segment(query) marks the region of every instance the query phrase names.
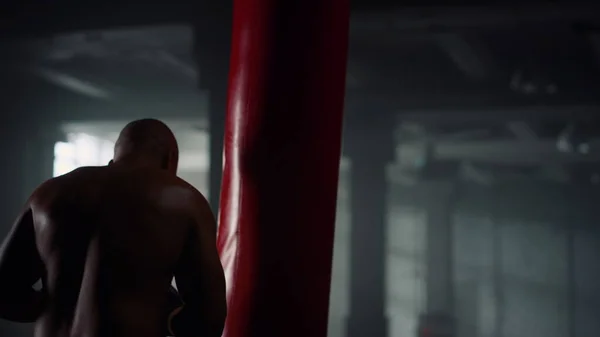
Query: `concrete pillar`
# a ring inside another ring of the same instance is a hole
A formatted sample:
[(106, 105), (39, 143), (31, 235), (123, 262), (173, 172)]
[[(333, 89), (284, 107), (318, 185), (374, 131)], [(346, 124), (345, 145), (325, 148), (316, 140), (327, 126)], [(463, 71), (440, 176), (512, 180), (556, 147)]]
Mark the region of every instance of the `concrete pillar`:
[(227, 91), (231, 38), (231, 29), (232, 13), (231, 2), (223, 2), (223, 7), (214, 13), (214, 20), (203, 20), (194, 25), (194, 55), (196, 59), (199, 77), (198, 78), (200, 89), (208, 91), (209, 95), (208, 114), (208, 120), (210, 137), (209, 154), (209, 186), (208, 199), (216, 217), (218, 211), (221, 185), (223, 158), (223, 143), (225, 123), (225, 114), (227, 106)]
[(453, 336), (455, 329), (454, 304), (453, 245), (453, 215), (454, 201), (456, 197), (456, 184), (452, 181), (431, 181), (426, 183), (427, 197), (422, 199), (427, 213), (426, 256), (426, 310), (421, 317), (420, 328), (422, 335), (439, 336)]
[(43, 125), (39, 125), (34, 131), (23, 131), (32, 134), (26, 138), (23, 144), (24, 148), (25, 161), (27, 168), (27, 174), (24, 178), (22, 192), (23, 190), (23, 202), (40, 184), (49, 179), (52, 178), (54, 165), (54, 147), (57, 141), (64, 141), (64, 137), (58, 125), (49, 123)]
[[(575, 186), (571, 188), (562, 188), (560, 193), (562, 206), (564, 214), (559, 224), (565, 227), (566, 235), (566, 255), (567, 271), (566, 279), (567, 295), (568, 333), (567, 337), (578, 337), (578, 316), (579, 306), (577, 284), (577, 276), (576, 235), (578, 230), (578, 226), (582, 226), (581, 223), (585, 223), (585, 215), (581, 216), (586, 213), (568, 206), (569, 204), (574, 202), (569, 197), (575, 194), (586, 195), (593, 201), (593, 197), (587, 184), (583, 186)], [(577, 219), (579, 215), (581, 220)]]
[(223, 146), (225, 122), (226, 98), (226, 93), (220, 90), (219, 86), (214, 86), (209, 99), (209, 130), (210, 134), (209, 147), (209, 158), (210, 162), (209, 167), (209, 194), (208, 199), (215, 216), (218, 214), (220, 198), (223, 161)]
[[(0, 135), (0, 151), (5, 159), (0, 167), (0, 183), (4, 197), (2, 203), (0, 203), (0, 238), (3, 240), (11, 229), (18, 211), (23, 204), (22, 193), (23, 170), (25, 169), (23, 153), (23, 137), (20, 138), (19, 125), (11, 125), (6, 127)], [(0, 321), (0, 336), (14, 336), (16, 337), (25, 336), (28, 331), (20, 325), (7, 321)]]
[(493, 264), (492, 268), (494, 289), (494, 297), (496, 302), (495, 307), (494, 337), (504, 337), (505, 335), (504, 331), (505, 319), (505, 299), (504, 276), (503, 255), (502, 224), (497, 221), (493, 221), (492, 250), (493, 254), (492, 258)]
[(452, 200), (454, 188), (454, 183), (439, 182), (432, 185), (428, 200), (426, 200), (427, 216), (427, 277), (426, 284), (427, 294), (426, 307), (428, 312), (453, 312), (453, 251)]
[(386, 291), (385, 280), (387, 215), (388, 209), (387, 204), (389, 184), (386, 178), (386, 167), (394, 158), (393, 123), (375, 126), (367, 126), (356, 123), (350, 125), (345, 142), (345, 150), (351, 161), (350, 176), (350, 210), (351, 214), (349, 295), (350, 304), (346, 336), (351, 337), (388, 337), (389, 324), (386, 315)]
[(37, 186), (45, 180), (51, 178), (53, 169), (54, 143), (61, 138), (54, 126), (45, 126), (28, 123), (12, 123), (7, 125), (5, 131), (0, 136), (0, 148), (5, 159), (0, 168), (3, 190), (7, 197), (0, 207), (0, 217), (4, 220), (1, 229), (3, 233), (7, 231), (13, 222), (29, 196)]
[[(46, 179), (51, 178), (53, 165), (54, 143), (60, 139), (56, 128), (28, 123), (12, 123), (0, 134), (0, 149), (5, 159), (0, 167), (0, 182), (5, 196), (4, 201), (0, 206), (0, 240), (4, 240), (27, 199), (36, 187)], [(33, 324), (20, 324), (4, 321), (0, 323), (0, 336), (31, 336), (33, 332)]]

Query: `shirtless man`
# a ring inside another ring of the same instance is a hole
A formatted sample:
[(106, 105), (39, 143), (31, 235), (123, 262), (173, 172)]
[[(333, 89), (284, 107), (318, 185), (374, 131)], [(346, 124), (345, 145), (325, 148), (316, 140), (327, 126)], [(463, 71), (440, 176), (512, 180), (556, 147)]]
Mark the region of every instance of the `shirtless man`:
[[(168, 334), (178, 336), (221, 337), (226, 311), (224, 274), (216, 249), (216, 224), (208, 203), (196, 189), (176, 176), (178, 153), (176, 140), (167, 126), (156, 120), (146, 119), (129, 123), (121, 133), (115, 146), (114, 159), (106, 167), (84, 167), (45, 182), (30, 197), (0, 250), (0, 317), (17, 322), (35, 322), (35, 337), (162, 337)], [(183, 305), (175, 305), (170, 285), (174, 276)], [(40, 279), (42, 284), (41, 291), (32, 288)]]

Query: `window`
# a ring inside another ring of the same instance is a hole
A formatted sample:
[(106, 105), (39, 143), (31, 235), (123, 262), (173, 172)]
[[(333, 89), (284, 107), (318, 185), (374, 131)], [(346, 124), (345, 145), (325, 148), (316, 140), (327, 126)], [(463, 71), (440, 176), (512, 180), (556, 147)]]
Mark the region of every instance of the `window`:
[(71, 133), (67, 135), (67, 142), (57, 142), (54, 147), (54, 160), (53, 175), (54, 177), (62, 175), (82, 166), (97, 166), (106, 165), (112, 159), (113, 155), (114, 142), (84, 133)]

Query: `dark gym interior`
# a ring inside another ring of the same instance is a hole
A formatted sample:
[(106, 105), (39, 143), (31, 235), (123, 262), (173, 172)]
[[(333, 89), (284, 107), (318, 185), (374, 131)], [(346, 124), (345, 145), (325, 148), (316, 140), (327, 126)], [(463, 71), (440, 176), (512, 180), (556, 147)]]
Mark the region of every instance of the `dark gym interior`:
[[(465, 1), (455, 5), (431, 2), (356, 1), (352, 5), (346, 91), (344, 145), (340, 176), (328, 337), (383, 337), (442, 336), (446, 329), (461, 337), (600, 337), (600, 215), (597, 208), (600, 200), (600, 5), (581, 1)], [(0, 208), (0, 235), (5, 236), (26, 198), (40, 182), (83, 165), (104, 165), (112, 157), (112, 147), (120, 129), (131, 120), (144, 117), (162, 118), (174, 131), (182, 148), (180, 175), (206, 194), (217, 211), (228, 70), (231, 4), (206, 1), (141, 4), (130, 1), (73, 5), (58, 1), (32, 4), (2, 4), (0, 24), (0, 106), (2, 110), (0, 185), (4, 194)], [(31, 336), (31, 326), (0, 322), (0, 336)], [(349, 329), (349, 325), (368, 327), (368, 336), (360, 329)]]

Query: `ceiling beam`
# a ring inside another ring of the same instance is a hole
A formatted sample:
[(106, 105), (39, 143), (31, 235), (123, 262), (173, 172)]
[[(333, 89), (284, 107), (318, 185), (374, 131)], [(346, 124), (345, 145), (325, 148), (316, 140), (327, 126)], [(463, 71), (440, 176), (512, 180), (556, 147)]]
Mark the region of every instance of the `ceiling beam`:
[[(6, 35), (19, 34), (25, 36), (45, 36), (68, 32), (92, 29), (104, 29), (117, 27), (180, 23), (189, 23), (200, 20), (219, 20), (230, 15), (230, 10), (220, 1), (202, 1), (198, 2), (180, 1), (145, 3), (142, 7), (133, 1), (125, 0), (119, 3), (118, 9), (104, 3), (84, 3), (78, 4), (53, 2), (34, 5), (27, 3), (0, 10), (0, 30)], [(545, 4), (510, 6), (449, 6), (443, 7), (427, 6), (370, 11), (353, 11), (351, 19), (351, 33), (393, 31), (425, 31), (483, 27), (506, 26), (546, 23), (556, 21), (569, 21), (594, 20), (600, 16), (599, 5), (594, 3)]]
[(597, 120), (600, 109), (600, 104), (582, 105), (566, 105), (562, 106), (550, 105), (533, 105), (499, 107), (491, 105), (488, 106), (459, 108), (450, 107), (446, 109), (441, 108), (437, 109), (419, 109), (399, 111), (397, 117), (399, 121), (408, 121), (438, 124), (456, 123), (458, 121), (483, 122), (508, 122), (518, 119), (525, 121), (537, 122), (545, 120), (548, 121), (580, 121), (584, 122)]
[(538, 138), (536, 133), (528, 123), (523, 122), (519, 121), (520, 122), (508, 122), (507, 127), (519, 140), (530, 141), (535, 140)]
[(597, 63), (599, 67), (600, 65), (600, 32), (596, 31), (593, 31), (595, 32), (589, 34), (588, 36), (595, 58), (595, 59)]
[[(565, 164), (600, 162), (600, 138), (589, 141), (591, 151), (587, 154), (559, 152), (555, 141), (514, 141), (500, 140), (469, 142), (438, 142), (429, 146), (433, 160), (452, 161), (458, 160), (479, 163), (514, 165)], [(423, 157), (424, 148), (422, 144), (400, 144), (396, 150), (397, 160), (401, 166), (411, 167)]]
[(410, 92), (402, 89), (395, 90), (383, 87), (378, 91), (371, 89), (347, 89), (345, 104), (347, 114), (357, 116), (363, 125), (387, 123), (390, 117), (405, 121), (434, 124), (446, 124), (460, 120), (464, 121), (499, 122), (507, 123), (513, 121), (533, 122), (541, 120), (578, 120), (582, 121), (595, 120), (600, 112), (600, 101), (595, 93), (595, 89), (573, 92), (561, 92), (552, 96), (521, 95), (507, 90), (501, 92), (487, 86), (481, 86), (467, 90), (434, 90), (426, 91), (421, 89)]
[(371, 12), (353, 13), (351, 21), (351, 32), (370, 32), (375, 33), (384, 31), (401, 32), (429, 31), (434, 32), (472, 28), (499, 27), (506, 27), (536, 24), (544, 24), (556, 22), (589, 21), (597, 20), (600, 16), (600, 5), (596, 3), (538, 4), (533, 5), (469, 7), (463, 6), (399, 8), (395, 10), (391, 10)]
[(29, 52), (53, 60), (60, 60), (75, 56), (102, 57), (121, 56), (142, 51), (161, 51), (166, 49), (176, 52), (188, 53), (193, 41), (193, 33), (190, 25), (163, 25), (161, 26), (147, 26), (141, 27), (85, 31), (63, 34), (49, 38), (34, 39), (28, 42), (26, 47)]
[(49, 68), (37, 68), (33, 72), (45, 80), (69, 91), (92, 98), (106, 100), (113, 98), (113, 95), (108, 90), (88, 81), (83, 80), (77, 77), (61, 72), (53, 70)]
[(164, 50), (159, 50), (151, 54), (151, 57), (155, 57), (157, 61), (162, 62), (166, 65), (171, 67), (178, 73), (184, 76), (190, 80), (194, 83), (198, 80), (198, 72), (195, 65), (186, 62), (172, 53), (168, 51)]
[(453, 33), (441, 33), (436, 35), (434, 40), (437, 44), (461, 71), (473, 80), (482, 80), (489, 76), (492, 66), (491, 57), (485, 57), (486, 52), (472, 39), (467, 39), (464, 35)]

